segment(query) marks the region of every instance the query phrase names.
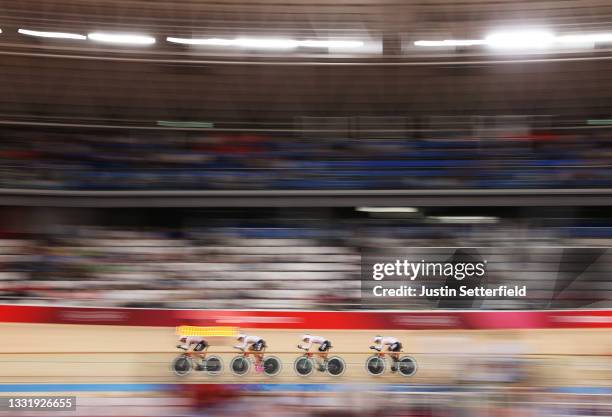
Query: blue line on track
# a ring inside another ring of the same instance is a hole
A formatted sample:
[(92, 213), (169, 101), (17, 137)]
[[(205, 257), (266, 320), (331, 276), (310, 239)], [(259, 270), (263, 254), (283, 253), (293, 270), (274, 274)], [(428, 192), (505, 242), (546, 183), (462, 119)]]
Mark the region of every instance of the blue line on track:
[(277, 392), (282, 391), (319, 392), (338, 392), (360, 390), (376, 391), (395, 392), (447, 392), (456, 391), (456, 388), (445, 386), (414, 385), (402, 384), (397, 385), (381, 384), (242, 384), (238, 385), (239, 389), (247, 391), (260, 391)]
[[(262, 384), (233, 384), (221, 383), (229, 388), (233, 387), (239, 390), (254, 392), (323, 392), (372, 391), (418, 393), (423, 392), (449, 392), (469, 391), (470, 387), (460, 387), (432, 385), (388, 384), (324, 384), (320, 383), (306, 384), (272, 384), (268, 383)], [(12, 392), (19, 393), (80, 392), (155, 392), (177, 390), (182, 384), (130, 383), (66, 383), (32, 383), (30, 384), (0, 384), (0, 393)], [(612, 394), (612, 388), (606, 387), (558, 387), (545, 390), (554, 393), (581, 394)]]
[[(340, 392), (352, 390), (376, 390), (388, 392), (445, 392), (452, 391), (452, 387), (436, 386), (425, 386), (370, 384), (322, 384), (318, 383), (310, 384), (268, 384), (221, 384), (226, 386), (246, 391), (284, 392), (288, 391), (309, 392)], [(119, 383), (89, 384), (85, 383), (75, 384), (52, 383), (46, 384), (0, 384), (0, 392), (130, 392), (163, 391), (177, 389), (182, 384), (133, 384)]]
[(575, 387), (564, 387), (552, 388), (547, 391), (555, 393), (574, 394), (612, 394), (612, 388), (608, 387), (592, 387), (584, 386), (586, 387), (579, 386)]

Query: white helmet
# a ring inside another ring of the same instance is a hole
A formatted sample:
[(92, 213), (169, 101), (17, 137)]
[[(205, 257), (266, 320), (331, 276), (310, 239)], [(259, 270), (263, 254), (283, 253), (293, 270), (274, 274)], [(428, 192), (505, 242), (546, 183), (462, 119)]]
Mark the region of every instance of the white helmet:
[(310, 334), (304, 334), (303, 336), (302, 334), (301, 340), (304, 341), (308, 340), (312, 337), (311, 336)]
[(382, 336), (378, 335), (374, 337), (373, 342), (376, 343), (380, 343), (382, 340)]
[(246, 336), (245, 334), (241, 333), (237, 335), (236, 339), (239, 340), (244, 340)]

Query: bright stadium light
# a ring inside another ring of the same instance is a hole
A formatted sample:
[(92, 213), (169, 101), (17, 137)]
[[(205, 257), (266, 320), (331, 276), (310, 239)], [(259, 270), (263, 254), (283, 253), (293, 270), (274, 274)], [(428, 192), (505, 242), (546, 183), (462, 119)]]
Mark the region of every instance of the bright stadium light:
[(555, 38), (555, 42), (563, 44), (574, 45), (591, 45), (597, 43), (605, 43), (612, 42), (612, 33), (596, 33), (592, 34), (579, 34), (558, 36)]
[(418, 209), (413, 207), (358, 207), (354, 210), (361, 212), (378, 213), (414, 213), (418, 212)]
[(291, 49), (295, 48), (299, 46), (297, 41), (292, 39), (272, 38), (237, 38), (235, 41), (236, 46), (244, 47), (248, 48), (267, 49)]
[(194, 45), (220, 46), (232, 46), (235, 44), (235, 40), (218, 38), (203, 38), (199, 39), (197, 38), (188, 38), (170, 37), (165, 38), (168, 42), (181, 44)]
[(306, 40), (300, 41), (292, 39), (270, 38), (238, 38), (234, 39), (212, 38), (192, 38), (166, 37), (167, 42), (191, 45), (214, 46), (229, 46), (260, 49), (293, 49), (299, 47), (334, 48), (351, 48), (360, 47), (364, 45), (363, 41), (340, 40)]
[(355, 48), (364, 46), (364, 41), (346, 40), (305, 40), (303, 41), (298, 41), (299, 45), (303, 47), (326, 48)]
[(34, 30), (22, 29), (18, 29), (18, 33), (29, 36), (49, 38), (68, 39), (83, 40), (88, 38), (84, 35), (72, 33), (60, 32), (36, 31)]
[(439, 47), (462, 46), (470, 46), (481, 45), (486, 44), (484, 40), (476, 40), (447, 39), (449, 40), (433, 41), (427, 40), (423, 40), (415, 41), (414, 44), (415, 46), (426, 47)]
[(414, 42), (414, 46), (425, 47), (444, 47), (485, 45), (497, 49), (542, 49), (556, 46), (561, 47), (565, 46), (584, 47), (592, 46), (598, 43), (612, 43), (612, 33), (602, 33), (580, 34), (562, 35), (556, 36), (551, 32), (540, 30), (528, 30), (524, 31), (518, 31), (496, 32), (491, 34), (484, 39), (463, 40), (459, 39), (435, 40), (419, 40)]
[(167, 42), (195, 45), (218, 46), (229, 46), (253, 48), (272, 49), (292, 49), (299, 46), (297, 40), (277, 38), (238, 38), (234, 39), (212, 38), (205, 38), (199, 39), (195, 38), (186, 38), (166, 37)]
[(524, 30), (520, 31), (495, 32), (489, 35), (484, 39), (487, 46), (497, 49), (540, 49), (550, 47), (555, 41), (555, 37), (553, 33), (541, 30)]
[(439, 222), (446, 223), (496, 223), (500, 220), (498, 217), (488, 216), (428, 216), (427, 219)]
[(147, 45), (154, 44), (156, 41), (154, 37), (143, 35), (128, 34), (114, 33), (109, 33), (96, 32), (87, 34), (87, 38), (91, 40), (100, 42), (120, 44), (143, 45)]

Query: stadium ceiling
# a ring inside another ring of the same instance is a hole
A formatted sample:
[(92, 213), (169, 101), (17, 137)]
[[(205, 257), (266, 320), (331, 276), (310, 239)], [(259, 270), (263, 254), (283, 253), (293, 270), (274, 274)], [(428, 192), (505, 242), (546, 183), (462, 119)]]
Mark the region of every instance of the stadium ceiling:
[(412, 66), (304, 66), (221, 64), (183, 65), (172, 63), (117, 62), (94, 59), (48, 58), (36, 56), (3, 56), (0, 75), (5, 82), (0, 85), (0, 120), (55, 121), (71, 124), (131, 123), (152, 124), (160, 120), (192, 120), (239, 126), (289, 126), (299, 116), (333, 117), (370, 116), (403, 116), (415, 118), (449, 114), (473, 115), (488, 114), (553, 114), (565, 119), (608, 118), (612, 102), (608, 92), (612, 90), (612, 60), (517, 63), (502, 65), (495, 64)]
[[(238, 124), (288, 126), (299, 116), (399, 115), (420, 118), (435, 114), (550, 114), (580, 118), (606, 114), (612, 103), (606, 92), (612, 90), (612, 45), (581, 51), (534, 51), (518, 54), (490, 54), (477, 46), (433, 51), (411, 47), (417, 39), (480, 38), (493, 29), (520, 25), (552, 28), (560, 33), (591, 32), (611, 32), (612, 4), (606, 1), (379, 1), (369, 0), (333, 1), (164, 1), (83, 1), (29, 0), (3, 3), (0, 12), (0, 76), (5, 82), (0, 85), (0, 120), (95, 124), (116, 122), (122, 124), (181, 119)], [(317, 49), (273, 50), (209, 48), (165, 42), (168, 36), (186, 38), (282, 37), (292, 39), (351, 39), (378, 42), (380, 48), (335, 53)], [(87, 35), (93, 32), (142, 34), (157, 39), (156, 44), (120, 45), (90, 41)], [(19, 29), (79, 35), (69, 39), (42, 38), (19, 33)]]
[(460, 26), (466, 23), (498, 23), (508, 19), (520, 19), (521, 23), (574, 24), (587, 24), (606, 23), (612, 10), (612, 5), (604, 0), (536, 1), (520, 1), (512, 2), (496, 0), (438, 1), (408, 0), (321, 0), (317, 1), (289, 0), (278, 1), (270, 0), (250, 1), (246, 0), (198, 1), (169, 1), (113, 0), (101, 2), (93, 2), (82, 0), (66, 0), (59, 2), (52, 0), (27, 0), (18, 2), (5, 2), (2, 7), (3, 23), (45, 23), (50, 27), (71, 24), (70, 29), (86, 28), (93, 23), (119, 27), (173, 29), (220, 27), (248, 29), (257, 28), (268, 30), (285, 23), (285, 28), (311, 28), (315, 26), (337, 29), (347, 28), (386, 29), (397, 31), (407, 31), (406, 22), (432, 31), (444, 26)]

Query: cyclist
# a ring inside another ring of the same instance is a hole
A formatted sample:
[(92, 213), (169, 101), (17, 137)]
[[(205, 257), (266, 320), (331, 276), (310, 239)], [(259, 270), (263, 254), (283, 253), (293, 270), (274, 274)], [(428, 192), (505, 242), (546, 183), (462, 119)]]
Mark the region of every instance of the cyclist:
[(204, 370), (203, 362), (206, 355), (209, 345), (203, 337), (199, 336), (189, 336), (181, 335), (179, 341), (182, 343), (176, 347), (188, 351), (193, 345), (193, 349), (192, 351), (196, 353), (201, 362), (196, 364), (196, 370), (200, 371)]
[(389, 336), (382, 336), (378, 335), (373, 338), (374, 345), (369, 348), (374, 349), (380, 352), (384, 348), (386, 347), (386, 350), (389, 354), (393, 361), (393, 364), (391, 368), (392, 373), (397, 371), (397, 364), (399, 360), (399, 356), (402, 348), (402, 344), (397, 338)]
[(234, 348), (244, 351), (248, 348), (248, 351), (254, 355), (255, 359), (255, 370), (258, 372), (263, 372), (263, 368), (262, 364), (263, 358), (263, 351), (267, 346), (265, 341), (261, 338), (257, 336), (253, 335), (247, 335), (241, 333), (236, 338), (240, 343), (239, 345), (235, 345)]
[(318, 367), (321, 372), (325, 371), (327, 363), (328, 358), (329, 350), (332, 346), (331, 342), (327, 339), (321, 336), (315, 336), (308, 334), (304, 334), (306, 335), (302, 335), (301, 341), (307, 345), (303, 345), (302, 343), (298, 344), (298, 348), (302, 349), (308, 352), (311, 348), (313, 344), (319, 345), (317, 356), (323, 359), (323, 363), (318, 363)]

